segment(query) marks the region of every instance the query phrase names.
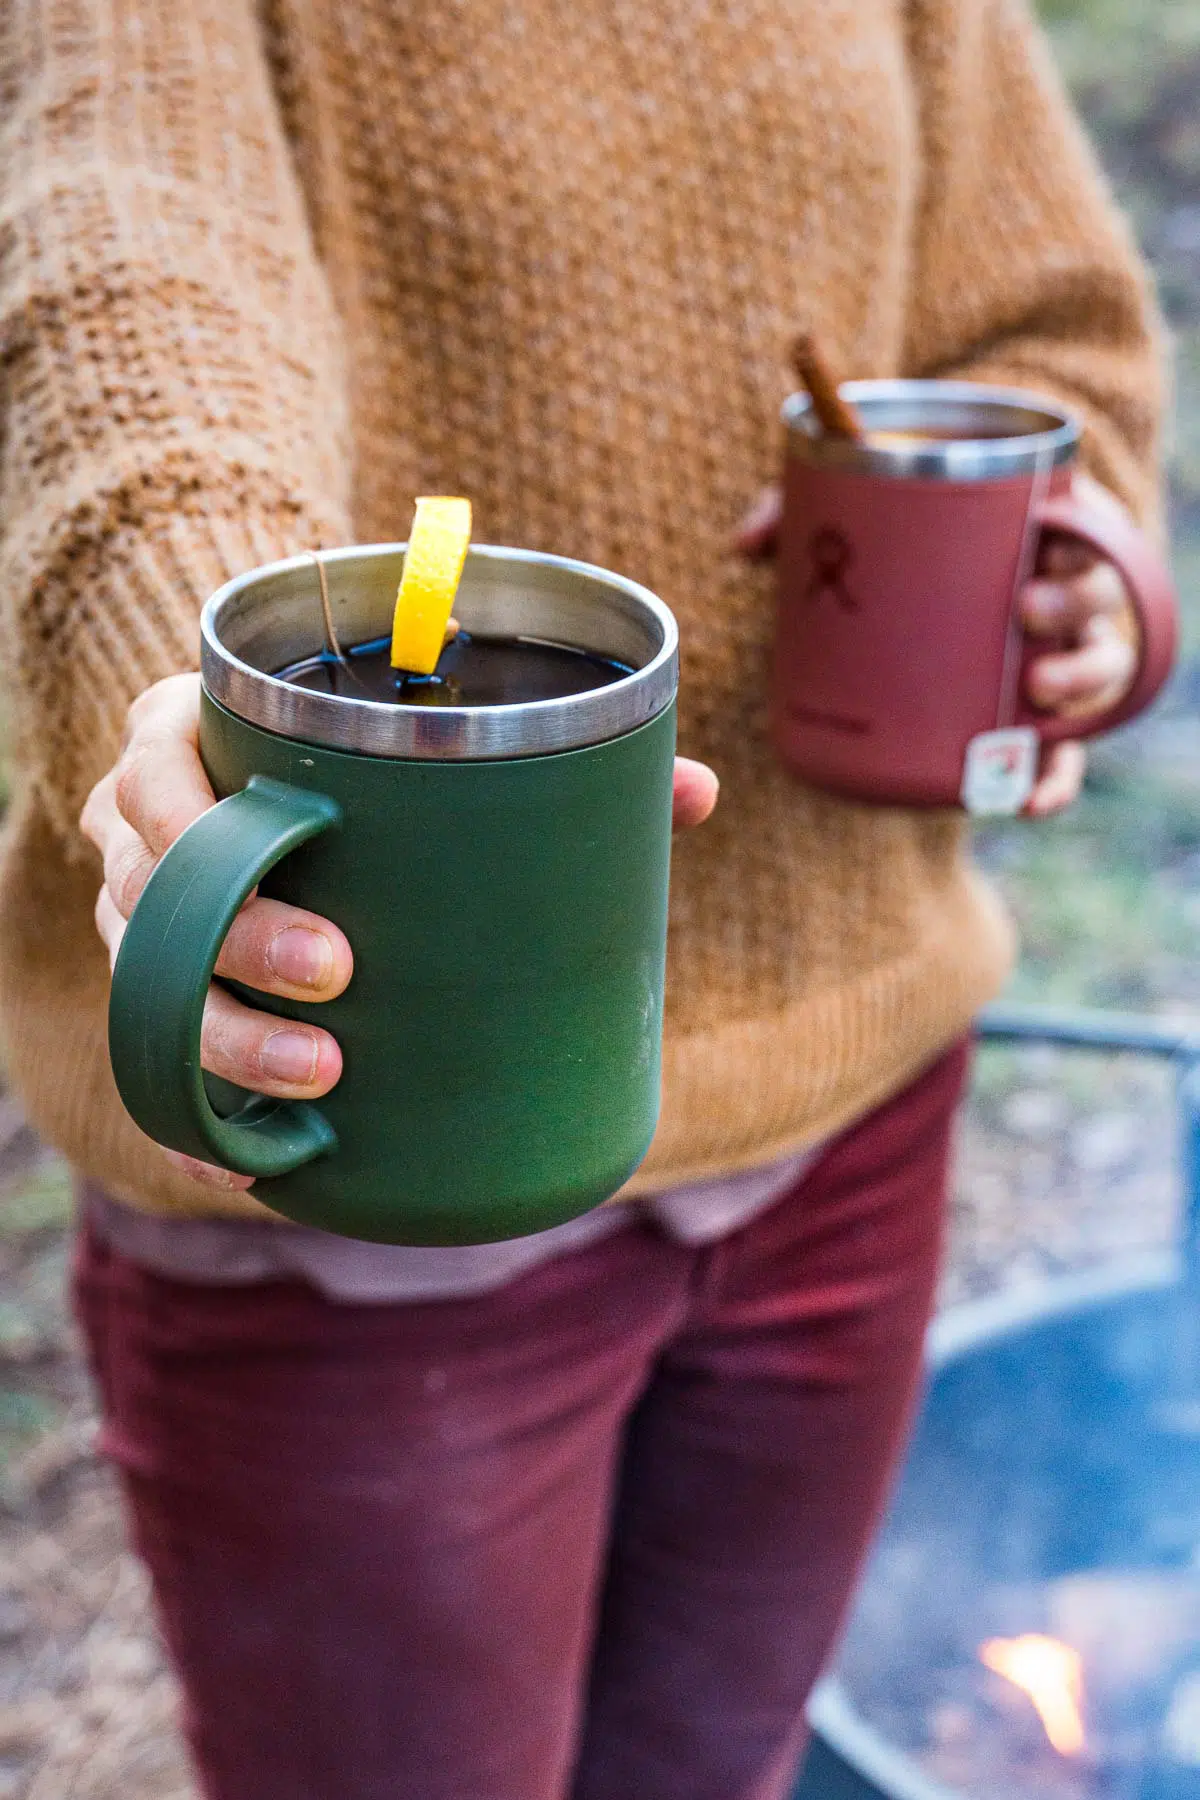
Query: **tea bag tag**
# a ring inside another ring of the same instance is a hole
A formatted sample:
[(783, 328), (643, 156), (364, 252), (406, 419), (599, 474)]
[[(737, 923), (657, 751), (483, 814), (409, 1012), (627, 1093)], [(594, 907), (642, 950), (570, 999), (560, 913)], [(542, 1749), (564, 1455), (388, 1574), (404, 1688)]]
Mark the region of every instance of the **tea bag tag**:
[(1038, 769), (1040, 742), (1037, 732), (1031, 727), (1015, 727), (979, 733), (967, 743), (960, 798), (967, 812), (976, 816), (1010, 816), (1019, 813), (1033, 791)]

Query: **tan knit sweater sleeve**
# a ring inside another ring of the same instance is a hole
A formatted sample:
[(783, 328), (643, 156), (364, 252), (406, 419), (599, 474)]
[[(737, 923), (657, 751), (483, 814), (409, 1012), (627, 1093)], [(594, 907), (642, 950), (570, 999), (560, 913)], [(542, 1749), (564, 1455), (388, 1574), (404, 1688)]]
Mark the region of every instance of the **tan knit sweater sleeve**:
[(1085, 420), (1085, 456), (1095, 474), (1154, 528), (1159, 522), (1158, 436), (1163, 402), (1162, 343), (1155, 308), (1133, 244), (1061, 85), (1046, 43), (1023, 0), (909, 0), (912, 60), (920, 102), (923, 186), (914, 254), (905, 372), (1020, 385), (1058, 397)]
[(67, 841), (88, 788), (113, 759), (127, 702), (155, 678), (196, 665), (198, 607), (227, 574), (298, 547), (349, 537), (344, 413), (337, 328), (311, 240), (249, 0), (8, 0), (0, 15), (0, 594), (19, 772)]

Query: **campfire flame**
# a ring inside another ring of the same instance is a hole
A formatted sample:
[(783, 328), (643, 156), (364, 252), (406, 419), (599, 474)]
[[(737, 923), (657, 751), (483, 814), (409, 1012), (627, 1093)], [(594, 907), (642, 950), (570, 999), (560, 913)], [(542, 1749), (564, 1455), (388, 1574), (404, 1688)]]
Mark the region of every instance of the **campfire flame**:
[(979, 1655), (983, 1664), (1027, 1694), (1037, 1711), (1052, 1747), (1064, 1757), (1080, 1756), (1085, 1746), (1085, 1730), (1082, 1716), (1083, 1688), (1082, 1660), (1078, 1652), (1059, 1640), (1038, 1634), (1028, 1634), (1012, 1639), (992, 1639), (980, 1646)]

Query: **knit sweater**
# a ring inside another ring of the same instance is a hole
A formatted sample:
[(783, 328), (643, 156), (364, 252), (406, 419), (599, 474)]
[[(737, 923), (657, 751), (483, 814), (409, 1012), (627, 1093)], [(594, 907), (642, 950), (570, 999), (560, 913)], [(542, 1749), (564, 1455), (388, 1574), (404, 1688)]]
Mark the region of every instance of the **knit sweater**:
[(0, 582), (17, 781), (0, 871), (0, 1007), (9, 1073), (38, 1129), (109, 1190), (151, 1211), (260, 1211), (258, 1202), (196, 1189), (127, 1120), (104, 1051), (107, 966), (91, 921), (100, 870), (75, 821), (89, 788), (115, 758), (127, 703), (154, 679), (197, 665), (199, 606), (231, 573), (307, 546), (401, 537), (418, 491), (469, 494), (479, 539), (567, 553), (635, 576), (669, 601), (682, 627), (681, 750), (715, 766), (724, 791), (714, 820), (677, 841), (673, 875), (662, 1125), (634, 1189), (651, 1190), (762, 1162), (825, 1136), (895, 1090), (961, 1029), (1005, 976), (1011, 945), (1003, 914), (968, 866), (959, 817), (851, 804), (807, 789), (775, 764), (767, 743), (764, 697), (772, 624), (772, 574), (738, 560), (730, 536), (745, 506), (779, 470), (788, 342), (805, 325), (852, 376), (939, 375), (1033, 386), (1081, 414), (1091, 468), (1144, 517), (1153, 512), (1159, 383), (1152, 314), (1138, 264), (1022, 0), (570, 0), (12, 0), (0, 13)]

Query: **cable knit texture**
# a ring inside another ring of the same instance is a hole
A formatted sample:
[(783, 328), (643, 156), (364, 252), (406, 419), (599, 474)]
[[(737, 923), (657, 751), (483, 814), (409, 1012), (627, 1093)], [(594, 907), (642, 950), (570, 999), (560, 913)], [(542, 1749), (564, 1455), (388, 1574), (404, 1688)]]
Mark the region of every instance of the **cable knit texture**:
[(246, 1210), (240, 1198), (195, 1192), (121, 1113), (104, 1057), (105, 964), (90, 922), (99, 871), (75, 824), (86, 791), (114, 758), (127, 702), (153, 679), (196, 664), (198, 607), (229, 573), (306, 545), (402, 536), (415, 492), (470, 494), (480, 539), (564, 552), (623, 570), (664, 595), (682, 623), (681, 748), (718, 768), (724, 793), (714, 820), (676, 845), (662, 1130), (635, 1186), (643, 1190), (753, 1164), (831, 1132), (895, 1089), (956, 1034), (1002, 980), (1011, 951), (1004, 917), (968, 869), (956, 817), (849, 805), (804, 789), (772, 763), (763, 719), (773, 580), (730, 552), (739, 513), (779, 466), (787, 343), (806, 324), (849, 375), (936, 374), (1024, 383), (1059, 396), (1085, 418), (1091, 467), (1145, 518), (1153, 517), (1159, 380), (1151, 311), (1132, 251), (1021, 0), (659, 0), (404, 0), (10, 0), (0, 14), (0, 579), (19, 786), (0, 876), (0, 998), (10, 1071), (37, 1125), (110, 1190), (153, 1210)]

